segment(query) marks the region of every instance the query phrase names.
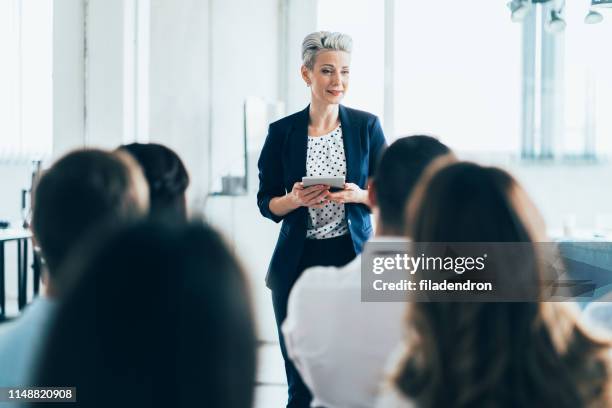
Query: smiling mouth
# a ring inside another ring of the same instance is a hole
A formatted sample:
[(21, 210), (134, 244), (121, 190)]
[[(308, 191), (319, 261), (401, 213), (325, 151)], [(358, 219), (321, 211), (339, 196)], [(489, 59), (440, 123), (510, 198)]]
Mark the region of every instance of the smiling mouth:
[(328, 90), (327, 92), (331, 93), (332, 95), (337, 96), (341, 95), (344, 92), (342, 91)]

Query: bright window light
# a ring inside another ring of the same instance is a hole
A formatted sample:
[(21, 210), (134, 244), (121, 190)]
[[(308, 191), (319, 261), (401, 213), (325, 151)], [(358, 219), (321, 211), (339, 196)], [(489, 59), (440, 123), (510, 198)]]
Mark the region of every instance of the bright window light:
[(508, 10), (500, 2), (488, 0), (475, 0), (468, 2), (445, 2), (442, 8), (439, 2), (421, 1), (397, 1), (395, 9), (395, 128), (398, 135), (421, 133), (436, 135), (456, 151), (518, 153), (520, 144), (521, 70), (521, 25), (512, 23), (508, 15)]
[(53, 2), (46, 0), (2, 0), (0, 4), (0, 90), (0, 159), (35, 159), (50, 154), (52, 146), (52, 38)]
[(565, 153), (578, 155), (588, 153), (608, 156), (612, 154), (612, 101), (612, 54), (609, 50), (609, 40), (612, 36), (612, 25), (608, 20), (612, 15), (605, 15), (602, 23), (589, 25), (584, 23), (584, 18), (588, 10), (582, 2), (567, 1), (565, 7), (565, 17), (567, 24), (565, 31), (565, 63), (565, 97), (564, 101), (565, 113), (565, 133), (563, 149)]

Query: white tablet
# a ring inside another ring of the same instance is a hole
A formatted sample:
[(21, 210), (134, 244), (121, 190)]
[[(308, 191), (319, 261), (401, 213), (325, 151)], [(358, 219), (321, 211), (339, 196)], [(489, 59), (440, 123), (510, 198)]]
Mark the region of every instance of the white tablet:
[(328, 185), (333, 188), (338, 189), (344, 189), (345, 178), (341, 176), (336, 177), (320, 176), (315, 176), (311, 177), (303, 177), (302, 180), (304, 187), (307, 187), (321, 184)]

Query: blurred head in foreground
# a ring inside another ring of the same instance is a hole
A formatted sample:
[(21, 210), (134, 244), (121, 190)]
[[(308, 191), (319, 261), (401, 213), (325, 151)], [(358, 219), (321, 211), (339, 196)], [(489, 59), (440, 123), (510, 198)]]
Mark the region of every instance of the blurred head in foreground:
[(140, 168), (131, 156), (124, 153), (112, 153), (100, 150), (77, 150), (66, 155), (58, 160), (43, 174), (34, 191), (32, 228), (36, 244), (40, 247), (41, 253), (46, 265), (46, 273), (42, 275), (51, 293), (60, 289), (56, 286), (61, 284), (60, 267), (74, 246), (101, 226), (118, 226), (124, 223), (144, 216), (148, 210), (148, 187)]
[(449, 148), (434, 137), (422, 135), (415, 135), (400, 138), (393, 142), (383, 153), (378, 163), (375, 176), (368, 190), (369, 198), (377, 213), (378, 221), (377, 234), (382, 235), (404, 235), (405, 219), (404, 215), (406, 203), (419, 179), (427, 166), (434, 160), (444, 155), (450, 154)]
[(187, 217), (186, 202), (186, 192), (190, 180), (186, 168), (177, 153), (163, 145), (151, 143), (146, 144), (134, 143), (122, 146), (117, 150), (129, 152), (142, 167), (146, 178), (149, 184), (150, 198), (150, 212), (153, 217), (161, 216), (167, 218), (176, 219), (184, 221)]
[(88, 407), (128, 406), (133, 407), (251, 407), (255, 369), (255, 337), (250, 300), (245, 277), (238, 263), (216, 232), (203, 224), (168, 226), (150, 222), (129, 227), (114, 233), (72, 261), (70, 266), (83, 272), (66, 295), (53, 321), (34, 384), (76, 386), (78, 405)]
[[(493, 406), (498, 407), (543, 406), (567, 407), (610, 406), (609, 357), (610, 343), (591, 337), (579, 324), (573, 310), (560, 303), (530, 302), (440, 302), (415, 302), (408, 308), (406, 353), (393, 380), (402, 395), (414, 401), (421, 407), (462, 407)], [(480, 166), (471, 162), (435, 162), (417, 187), (408, 206), (408, 225), (414, 242), (528, 242), (545, 241), (544, 224), (535, 206), (512, 176), (500, 169)], [(541, 273), (535, 261), (527, 271), (504, 270), (505, 274), (519, 273), (530, 274), (534, 282), (540, 282)], [(500, 257), (510, 266), (509, 254), (501, 253)]]

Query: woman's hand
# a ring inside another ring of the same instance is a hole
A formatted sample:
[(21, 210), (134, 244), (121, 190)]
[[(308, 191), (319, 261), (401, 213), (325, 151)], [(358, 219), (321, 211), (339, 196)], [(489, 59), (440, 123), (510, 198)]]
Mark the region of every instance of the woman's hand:
[(345, 203), (359, 203), (364, 204), (369, 206), (368, 194), (367, 190), (363, 190), (357, 185), (353, 183), (345, 183), (343, 190), (337, 192), (329, 193), (327, 197), (329, 200), (340, 204)]
[(315, 185), (307, 187), (304, 187), (302, 182), (296, 182), (293, 186), (292, 190), (288, 195), (296, 208), (304, 206), (314, 208), (321, 208), (330, 201), (325, 198), (329, 193), (329, 185)]

